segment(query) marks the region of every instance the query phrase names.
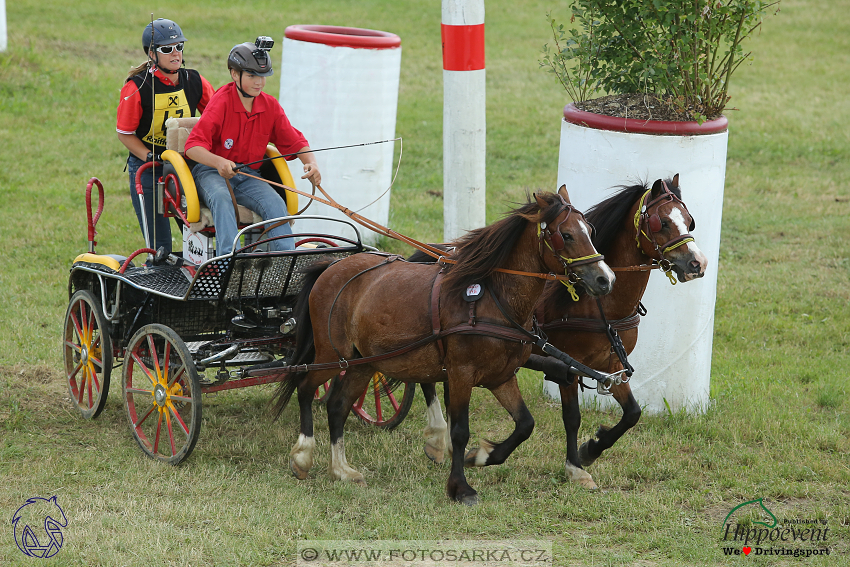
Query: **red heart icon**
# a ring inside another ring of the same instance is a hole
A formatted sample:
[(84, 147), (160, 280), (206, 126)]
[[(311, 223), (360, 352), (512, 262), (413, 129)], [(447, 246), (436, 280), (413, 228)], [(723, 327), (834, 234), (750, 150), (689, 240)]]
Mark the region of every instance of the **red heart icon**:
[(743, 547), (743, 552), (745, 555), (745, 556), (750, 554), (751, 550), (751, 547), (747, 546), (748, 547)]

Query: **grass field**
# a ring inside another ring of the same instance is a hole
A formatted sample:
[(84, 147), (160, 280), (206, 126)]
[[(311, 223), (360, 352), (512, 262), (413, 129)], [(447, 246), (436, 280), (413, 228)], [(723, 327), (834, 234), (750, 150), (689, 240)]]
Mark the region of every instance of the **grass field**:
[[(201, 439), (183, 467), (163, 467), (143, 457), (130, 436), (119, 397), (120, 371), (115, 372), (108, 406), (96, 421), (82, 421), (67, 398), (59, 345), (71, 262), (87, 245), (83, 192), (90, 176), (98, 176), (107, 188), (106, 208), (98, 227), (98, 251), (124, 254), (143, 246), (122, 170), (125, 152), (113, 132), (118, 91), (128, 68), (141, 61), (140, 32), (150, 14), (177, 19), (188, 37), (186, 60), (219, 87), (226, 80), (225, 56), (231, 46), (265, 33), (279, 41), (289, 23), (316, 23), (373, 28), (397, 33), (404, 42), (397, 133), (405, 138), (404, 157), (392, 196), (391, 227), (423, 241), (440, 240), (442, 229), (442, 88), (439, 2), (414, 1), (202, 2), (180, 8), (159, 1), (143, 6), (104, 0), (82, 3), (24, 0), (6, 3), (10, 48), (0, 55), (0, 514), (0, 565), (30, 564), (15, 546), (10, 519), (27, 498), (56, 496), (68, 516), (63, 549), (50, 561), (55, 565), (293, 565), (299, 539), (464, 540), (543, 539), (553, 543), (555, 565), (633, 566), (724, 565), (850, 565), (850, 172), (850, 19), (850, 0), (785, 0), (750, 45), (755, 58), (733, 78), (729, 143), (712, 369), (711, 406), (705, 414), (648, 416), (589, 469), (602, 490), (590, 493), (566, 481), (560, 408), (542, 396), (540, 375), (523, 371), (520, 384), (537, 424), (534, 435), (503, 465), (467, 472), (483, 501), (475, 509), (454, 505), (443, 495), (448, 468), (431, 464), (422, 453), (422, 400), (395, 432), (385, 433), (349, 420), (346, 438), (348, 460), (366, 476), (368, 488), (329, 482), (328, 444), (324, 407), (316, 404), (317, 462), (308, 481), (297, 482), (288, 471), (288, 453), (297, 437), (297, 407), (288, 408), (279, 422), (272, 422), (266, 405), (272, 390), (261, 387), (205, 397)], [(545, 12), (567, 8), (542, 1), (487, 1), (487, 208), (490, 222), (530, 189), (554, 189), (563, 94), (553, 77), (538, 69), (538, 52), (548, 36)], [(805, 558), (724, 556), (722, 520), (738, 504), (759, 498), (778, 518), (827, 520), (830, 556)], [(472, 439), (505, 436), (510, 421), (487, 391), (473, 395)], [(619, 418), (619, 412), (585, 411), (580, 438)], [(385, 249), (408, 252), (393, 241)]]

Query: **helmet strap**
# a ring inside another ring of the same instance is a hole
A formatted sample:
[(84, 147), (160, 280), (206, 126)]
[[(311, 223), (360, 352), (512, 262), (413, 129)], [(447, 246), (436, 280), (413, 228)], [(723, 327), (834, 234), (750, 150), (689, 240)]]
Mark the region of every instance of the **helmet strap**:
[(241, 70), (240, 69), (239, 81), (235, 81), (237, 90), (240, 92), (243, 97), (248, 98), (255, 98), (255, 95), (251, 95), (247, 93), (242, 89), (241, 84), (243, 75), (243, 71)]

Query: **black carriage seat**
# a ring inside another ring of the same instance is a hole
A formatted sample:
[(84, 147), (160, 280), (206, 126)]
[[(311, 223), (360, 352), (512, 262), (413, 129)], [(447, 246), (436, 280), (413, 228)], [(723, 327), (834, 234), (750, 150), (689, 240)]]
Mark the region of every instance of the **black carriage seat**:
[[(201, 205), (191, 170), (184, 157), (185, 144), (191, 130), (200, 117), (170, 118), (166, 121), (166, 151), (162, 153), (163, 169), (163, 176), (166, 182), (164, 198), (166, 213), (179, 219), (185, 218), (189, 230), (194, 233), (199, 232), (211, 235), (214, 229), (212, 215), (209, 209)], [(293, 187), (295, 184), (285, 159), (275, 159), (264, 163), (260, 170), (265, 179)], [(239, 215), (238, 222), (241, 226), (263, 221), (259, 215), (245, 207), (238, 206)], [(274, 187), (285, 201), (290, 215), (296, 215), (298, 208), (298, 199), (295, 193)], [(281, 155), (272, 144), (266, 150), (266, 157), (276, 157)]]

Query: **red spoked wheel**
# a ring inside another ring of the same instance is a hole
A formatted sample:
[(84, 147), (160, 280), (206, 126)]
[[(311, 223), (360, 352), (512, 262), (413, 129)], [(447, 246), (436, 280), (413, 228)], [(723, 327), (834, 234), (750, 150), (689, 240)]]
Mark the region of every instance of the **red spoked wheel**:
[(352, 407), (352, 411), (364, 422), (387, 430), (391, 430), (398, 426), (408, 413), (412, 404), (415, 393), (415, 383), (405, 383), (402, 397), (398, 397), (398, 389), (394, 392), (390, 390), (388, 379), (381, 372), (376, 372), (364, 392)]
[(158, 324), (151, 324), (141, 328), (130, 340), (125, 356), (122, 389), (131, 431), (140, 448), (151, 458), (174, 465), (179, 464), (191, 454), (199, 436), (201, 424), (201, 394), (199, 376), (187, 347), (180, 337), (168, 327)]
[(113, 360), (112, 345), (105, 317), (95, 297), (88, 290), (79, 290), (72, 297), (66, 312), (63, 339), (63, 353), (65, 372), (68, 383), (70, 396), (85, 419), (92, 419), (98, 416), (106, 405)]

